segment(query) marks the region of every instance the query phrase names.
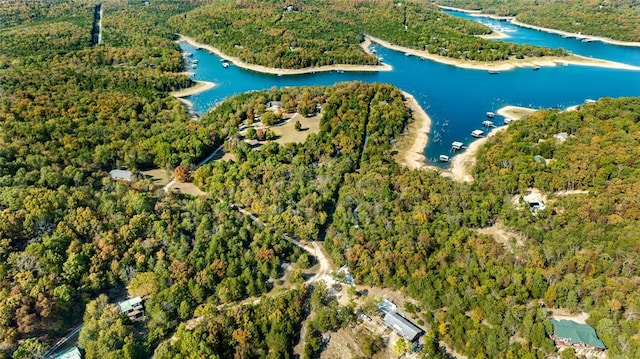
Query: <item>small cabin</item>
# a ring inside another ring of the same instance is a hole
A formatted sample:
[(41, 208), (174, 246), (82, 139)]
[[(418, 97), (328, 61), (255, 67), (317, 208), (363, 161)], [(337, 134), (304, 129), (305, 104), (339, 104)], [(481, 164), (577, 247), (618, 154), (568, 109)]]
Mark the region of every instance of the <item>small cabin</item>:
[(133, 181), (133, 174), (131, 171), (125, 170), (115, 169), (109, 172), (109, 173), (112, 179), (117, 180), (121, 180), (129, 182)]
[(563, 347), (570, 346), (579, 349), (585, 349), (596, 352), (602, 352), (606, 350), (604, 343), (598, 338), (594, 329), (590, 325), (578, 323), (570, 320), (557, 320), (551, 320), (554, 332), (552, 337), (557, 347)]
[(283, 103), (280, 101), (270, 101), (266, 103), (266, 108), (275, 108), (273, 109), (281, 108), (283, 107)]
[(130, 320), (134, 321), (144, 319), (144, 310), (141, 297), (137, 296), (121, 302), (118, 305), (122, 313), (128, 316)]

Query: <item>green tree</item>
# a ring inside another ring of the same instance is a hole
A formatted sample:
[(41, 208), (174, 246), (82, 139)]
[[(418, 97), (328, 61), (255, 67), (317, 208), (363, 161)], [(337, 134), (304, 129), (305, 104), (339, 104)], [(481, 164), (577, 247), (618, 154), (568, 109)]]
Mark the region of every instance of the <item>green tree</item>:
[(37, 338), (28, 338), (21, 343), (13, 354), (13, 358), (18, 359), (38, 359), (43, 357), (46, 351), (45, 346), (39, 342)]

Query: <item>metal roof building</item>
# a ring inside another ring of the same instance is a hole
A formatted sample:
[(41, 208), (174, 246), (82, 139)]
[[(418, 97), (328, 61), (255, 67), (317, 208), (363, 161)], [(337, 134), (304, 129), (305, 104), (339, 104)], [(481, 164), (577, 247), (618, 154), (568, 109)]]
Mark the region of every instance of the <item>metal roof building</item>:
[(554, 339), (557, 345), (567, 345), (581, 347), (589, 347), (602, 350), (606, 349), (605, 345), (597, 336), (594, 329), (590, 326), (585, 324), (581, 324), (570, 320), (551, 320), (554, 330)]
[(133, 175), (131, 171), (125, 170), (115, 169), (109, 172), (109, 173), (112, 178), (116, 180), (132, 181), (133, 179)]
[(82, 355), (78, 347), (73, 347), (63, 352), (56, 355), (57, 356), (51, 357), (54, 359), (82, 359)]
[(120, 308), (121, 312), (127, 315), (133, 321), (144, 318), (144, 310), (141, 297), (137, 296), (121, 302), (117, 304)]
[(394, 312), (388, 312), (383, 319), (384, 323), (398, 332), (402, 336), (408, 340), (413, 342), (418, 339), (425, 332), (420, 328), (418, 327), (410, 321), (402, 316)]

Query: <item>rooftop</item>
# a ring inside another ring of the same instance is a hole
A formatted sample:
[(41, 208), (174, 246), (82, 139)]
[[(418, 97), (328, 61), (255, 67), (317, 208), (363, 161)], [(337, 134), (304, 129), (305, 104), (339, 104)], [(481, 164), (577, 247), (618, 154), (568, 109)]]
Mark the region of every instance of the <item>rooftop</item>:
[(136, 307), (140, 306), (142, 302), (142, 298), (138, 296), (139, 297), (134, 297), (124, 301), (118, 303), (118, 305), (123, 313), (127, 313), (135, 309), (136, 309)]
[(595, 348), (606, 349), (602, 341), (597, 336), (594, 329), (590, 325), (577, 323), (569, 320), (551, 320), (554, 330), (555, 337), (558, 339), (568, 339), (573, 344), (583, 343)]
[(383, 320), (387, 325), (393, 328), (397, 331), (404, 337), (412, 341), (416, 340), (416, 339), (425, 332), (422, 329), (418, 327), (410, 321), (402, 316), (394, 312), (387, 312)]
[(53, 359), (81, 359), (82, 357), (80, 350), (76, 347), (73, 347), (69, 349), (64, 351), (65, 352), (60, 353), (53, 357)]
[(132, 181), (133, 179), (132, 172), (127, 170), (113, 169), (115, 170), (110, 171), (109, 173), (112, 178), (118, 180), (118, 179), (128, 181)]

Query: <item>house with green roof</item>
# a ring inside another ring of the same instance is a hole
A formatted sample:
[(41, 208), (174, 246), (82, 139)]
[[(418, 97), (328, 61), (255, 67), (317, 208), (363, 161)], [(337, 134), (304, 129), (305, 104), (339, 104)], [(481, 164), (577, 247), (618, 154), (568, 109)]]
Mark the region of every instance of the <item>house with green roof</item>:
[(586, 324), (582, 324), (569, 320), (551, 320), (552, 326), (553, 324), (554, 333), (552, 338), (558, 347), (569, 346), (576, 348), (585, 348), (598, 351), (604, 351), (606, 348), (602, 341), (598, 338), (594, 329), (590, 326)]

